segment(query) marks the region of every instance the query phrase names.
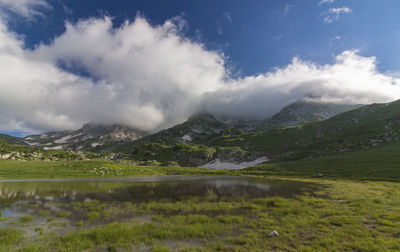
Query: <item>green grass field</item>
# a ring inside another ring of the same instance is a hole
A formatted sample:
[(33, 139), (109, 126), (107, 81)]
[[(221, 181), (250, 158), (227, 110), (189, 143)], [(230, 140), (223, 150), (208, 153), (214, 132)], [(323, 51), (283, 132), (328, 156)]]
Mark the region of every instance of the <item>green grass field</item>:
[[(86, 212), (88, 225), (81, 221), (71, 224), (79, 229), (61, 235), (47, 231), (49, 227), (66, 226), (64, 219), (70, 214), (66, 212), (48, 218), (46, 223), (35, 229), (37, 238), (33, 240), (24, 230), (35, 223), (35, 218), (28, 221), (18, 221), (10, 228), (0, 230), (0, 251), (130, 251), (141, 248), (153, 251), (398, 251), (400, 247), (398, 240), (400, 236), (400, 184), (392, 182), (371, 182), (337, 181), (317, 179), (302, 179), (325, 186), (313, 194), (305, 194), (290, 198), (277, 197), (236, 200), (215, 201), (211, 198), (207, 200), (194, 197), (177, 202), (165, 200), (118, 205), (108, 202), (93, 201), (73, 204), (70, 208)], [(135, 216), (104, 224), (96, 224), (98, 220), (112, 219), (116, 213), (121, 214), (131, 213)], [(279, 233), (279, 237), (267, 237), (273, 229)]]
[[(111, 222), (107, 224), (87, 226), (82, 227), (82, 220), (72, 224), (78, 229), (65, 234), (55, 234), (38, 228), (36, 241), (29, 239), (23, 229), (35, 223), (36, 217), (28, 222), (20, 221), (15, 223), (15, 227), (0, 229), (0, 251), (130, 251), (141, 248), (153, 251), (400, 251), (400, 183), (400, 149), (398, 143), (391, 143), (378, 148), (340, 154), (306, 160), (267, 164), (240, 170), (228, 171), (218, 171), (198, 168), (152, 167), (142, 167), (102, 160), (57, 162), (19, 161), (0, 160), (0, 178), (60, 178), (83, 177), (102, 177), (102, 174), (93, 174), (93, 168), (108, 167), (110, 173), (106, 173), (104, 177), (116, 177), (179, 174), (205, 174), (220, 173), (247, 176), (267, 177), (309, 182), (321, 185), (320, 189), (312, 194), (307, 193), (290, 198), (281, 197), (218, 201), (200, 199), (195, 197), (178, 202), (166, 201), (155, 201), (116, 206), (110, 203), (93, 201), (89, 203), (75, 204), (72, 208), (87, 212), (87, 220), (96, 224), (96, 220), (108, 218), (116, 212), (128, 211), (138, 217)], [(68, 211), (53, 216), (47, 212), (48, 226), (64, 226), (64, 222), (57, 219), (70, 218)], [(279, 237), (267, 237), (272, 230), (278, 231)], [(139, 216), (146, 216), (145, 221)]]
[[(120, 163), (104, 160), (74, 161), (53, 161), (49, 162), (37, 161), (24, 161), (4, 160), (0, 159), (0, 179), (21, 179), (44, 178), (63, 178), (108, 177), (123, 177), (146, 176), (159, 175), (157, 176), (167, 175), (200, 174), (216, 174), (221, 172), (214, 170), (199, 168), (167, 167), (137, 166), (128, 162), (124, 163)], [(104, 174), (100, 172), (104, 170)]]
[(308, 160), (289, 161), (287, 162), (272, 163), (249, 168), (238, 171), (238, 174), (245, 175), (280, 176), (290, 176), (306, 178), (312, 177), (316, 177), (320, 174), (325, 178), (333, 179), (356, 180), (369, 180), (374, 181), (378, 180), (387, 181), (400, 181), (400, 143), (390, 143), (382, 146), (360, 151), (343, 153), (322, 157), (318, 157)]
[[(283, 176), (307, 178), (318, 177), (321, 173), (323, 178), (353, 180), (369, 180), (400, 181), (400, 143), (396, 142), (360, 151), (350, 152), (321, 157), (316, 157), (312, 159), (272, 163), (257, 166), (239, 170), (223, 171), (219, 171), (211, 169), (158, 166), (138, 166), (133, 163), (127, 162), (114, 162), (106, 160), (74, 161), (54, 161), (50, 162), (34, 161), (22, 161), (4, 160), (0, 159), (0, 179), (43, 178), (103, 177), (119, 177), (161, 175), (186, 174), (221, 174), (244, 175), (279, 176)], [(107, 167), (109, 172), (102, 173), (98, 172), (101, 167)], [(96, 167), (97, 173), (93, 172)]]

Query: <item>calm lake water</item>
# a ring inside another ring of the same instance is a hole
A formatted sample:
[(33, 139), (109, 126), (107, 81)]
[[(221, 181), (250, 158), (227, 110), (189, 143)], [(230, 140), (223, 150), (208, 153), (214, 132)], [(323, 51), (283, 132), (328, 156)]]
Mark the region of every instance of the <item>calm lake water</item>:
[(15, 228), (23, 231), (25, 238), (33, 242), (40, 239), (42, 233), (63, 235), (67, 233), (100, 226), (115, 222), (143, 224), (152, 222), (153, 218), (159, 215), (184, 215), (188, 213), (213, 215), (224, 214), (251, 214), (251, 203), (254, 199), (263, 198), (262, 202), (273, 207), (275, 200), (268, 201), (268, 197), (278, 196), (285, 197), (291, 197), (304, 192), (312, 192), (319, 188), (313, 184), (290, 181), (231, 176), (153, 176), (151, 177), (106, 179), (48, 179), (26, 180), (0, 180), (0, 210), (1, 214), (0, 223), (0, 228)]
[(21, 215), (21, 211), (28, 211), (24, 204), (38, 203), (42, 205), (48, 202), (82, 202), (96, 200), (103, 202), (129, 202), (134, 203), (148, 201), (177, 201), (195, 197), (217, 201), (230, 200), (236, 200), (276, 196), (290, 197), (303, 192), (311, 192), (316, 188), (310, 184), (298, 182), (233, 176), (154, 176), (150, 177), (103, 179), (48, 179), (26, 180), (1, 180), (0, 185), (0, 209), (3, 216)]

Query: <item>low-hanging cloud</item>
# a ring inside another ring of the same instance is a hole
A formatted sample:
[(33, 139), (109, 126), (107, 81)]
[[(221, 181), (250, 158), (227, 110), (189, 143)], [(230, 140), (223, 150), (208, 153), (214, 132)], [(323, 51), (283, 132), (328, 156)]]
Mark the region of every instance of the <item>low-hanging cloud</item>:
[(180, 18), (174, 18), (161, 25), (150, 25), (146, 19), (138, 17), (132, 22), (127, 21), (119, 27), (115, 28), (110, 17), (104, 17), (79, 21), (75, 24), (67, 23), (65, 32), (47, 45), (42, 44), (31, 50), (24, 49), (24, 44), (17, 35), (9, 31), (4, 23), (0, 23), (0, 130), (13, 130), (36, 131), (71, 129), (77, 128), (86, 122), (109, 123), (119, 123), (150, 131), (169, 127), (185, 120), (198, 109), (205, 108), (215, 114), (228, 116), (239, 119), (260, 119), (270, 116), (297, 99), (311, 95), (324, 101), (350, 103), (385, 102), (400, 98), (400, 79), (377, 72), (375, 57), (361, 57), (357, 51), (346, 51), (337, 56), (334, 63), (327, 65), (320, 65), (295, 58), (288, 66), (263, 74), (234, 79), (225, 65), (225, 58), (222, 53), (209, 50), (202, 44), (191, 40), (181, 33), (185, 22)]
[(223, 115), (239, 119), (262, 119), (271, 116), (282, 108), (299, 99), (306, 97), (321, 102), (353, 104), (367, 104), (377, 102), (387, 102), (400, 98), (400, 79), (380, 73), (376, 70), (376, 59), (372, 57), (363, 57), (357, 54), (357, 51), (346, 51), (336, 56), (334, 64), (319, 65), (296, 58), (287, 66), (268, 73), (230, 81), (219, 91), (205, 95), (207, 109), (215, 114)]
[[(40, 45), (33, 51), (23, 50), (23, 43), (2, 24), (0, 32), (0, 61), (4, 62), (5, 67), (0, 69), (1, 87), (0, 101), (2, 129), (21, 125), (25, 128), (41, 130), (76, 128), (86, 122), (109, 123), (119, 123), (129, 125), (144, 130), (152, 130), (170, 126), (181, 121), (192, 113), (204, 93), (216, 91), (223, 85), (226, 74), (223, 56), (216, 52), (206, 50), (202, 45), (191, 41), (180, 34), (183, 21), (179, 18), (166, 21), (163, 25), (151, 26), (144, 18), (138, 17), (132, 22), (127, 22), (118, 28), (113, 28), (112, 19), (108, 17), (97, 19), (91, 19), (72, 24), (67, 24), (65, 33), (58, 37), (49, 45)], [(90, 78), (84, 78), (67, 69), (78, 68), (90, 74)], [(16, 122), (8, 127), (4, 126), (9, 122)]]

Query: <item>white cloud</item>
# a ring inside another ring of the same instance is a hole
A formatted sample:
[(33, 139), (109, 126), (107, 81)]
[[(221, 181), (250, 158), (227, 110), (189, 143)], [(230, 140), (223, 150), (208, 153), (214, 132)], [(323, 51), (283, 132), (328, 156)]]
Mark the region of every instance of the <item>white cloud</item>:
[(31, 18), (35, 16), (42, 15), (42, 13), (38, 10), (43, 8), (47, 9), (52, 7), (48, 4), (46, 0), (0, 0), (0, 14), (4, 16), (8, 16), (7, 12), (12, 12), (22, 16), (26, 18)]
[(352, 10), (350, 8), (346, 7), (342, 7), (340, 8), (330, 8), (328, 13), (324, 19), (324, 22), (329, 24), (339, 19), (342, 14), (347, 14), (352, 13)]
[(336, 0), (323, 0), (318, 4), (321, 5), (326, 3), (331, 4)]
[[(168, 127), (186, 120), (191, 113), (200, 107), (204, 107), (215, 113), (228, 115), (238, 118), (261, 118), (269, 116), (291, 102), (308, 94), (319, 97), (324, 100), (351, 103), (385, 102), (400, 98), (400, 80), (396, 76), (379, 73), (376, 69), (376, 60), (372, 57), (362, 57), (355, 51), (346, 51), (336, 57), (336, 62), (328, 65), (320, 65), (295, 58), (288, 66), (263, 74), (241, 78), (233, 78), (225, 67), (224, 56), (219, 53), (205, 49), (203, 45), (192, 41), (181, 34), (182, 24), (179, 19), (169, 20), (162, 25), (152, 26), (144, 19), (140, 17), (117, 28), (113, 28), (112, 18), (91, 19), (66, 25), (66, 31), (49, 45), (42, 45), (31, 51), (24, 48), (24, 44), (0, 22), (0, 126), (0, 130), (53, 130), (78, 128), (85, 122), (120, 123), (146, 130), (153, 130)], [(61, 69), (60, 65), (78, 67), (88, 73), (92, 79), (82, 77)]]
[(223, 89), (207, 95), (205, 99), (206, 108), (219, 115), (227, 115), (234, 118), (261, 119), (272, 115), (277, 112), (283, 107), (300, 98), (307, 96), (318, 97), (314, 98), (322, 101), (355, 104), (367, 104), (375, 102), (385, 102), (400, 99), (400, 79), (380, 73), (376, 69), (376, 61), (374, 57), (363, 57), (358, 55), (357, 51), (346, 51), (336, 57), (335, 62), (329, 65), (319, 65), (294, 58), (291, 64), (287, 66), (268, 73), (231, 81), (225, 85)]
[[(33, 51), (24, 50), (22, 43), (2, 25), (0, 36), (0, 61), (4, 67), (0, 68), (0, 128), (7, 128), (7, 122), (16, 121), (28, 128), (37, 129), (52, 129), (75, 128), (88, 121), (105, 123), (110, 122), (121, 123), (148, 130), (172, 125), (189, 116), (197, 102), (204, 93), (214, 91), (222, 85), (225, 77), (224, 58), (218, 53), (205, 50), (201, 44), (194, 43), (180, 35), (179, 22), (166, 21), (162, 26), (151, 26), (144, 18), (138, 18), (132, 23), (127, 22), (115, 30), (109, 17), (103, 19), (91, 19), (74, 24), (67, 24), (65, 33), (53, 41), (51, 45), (42, 45)], [(60, 62), (67, 66), (78, 66), (90, 73), (98, 82), (83, 78), (59, 69)]]
[(334, 14), (339, 15), (342, 13), (350, 13), (353, 11), (350, 8), (346, 7), (343, 7), (339, 8), (332, 8), (328, 11)]

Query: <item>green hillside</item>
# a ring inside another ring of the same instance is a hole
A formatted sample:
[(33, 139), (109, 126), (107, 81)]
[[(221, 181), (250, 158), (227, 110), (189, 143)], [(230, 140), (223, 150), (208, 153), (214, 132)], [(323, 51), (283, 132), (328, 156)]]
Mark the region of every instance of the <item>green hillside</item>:
[(343, 153), (310, 159), (270, 163), (253, 167), (243, 169), (237, 172), (243, 175), (283, 176), (289, 176), (311, 178), (327, 178), (357, 180), (371, 180), (394, 181), (400, 181), (400, 142), (394, 142), (385, 144), (365, 150)]
[(0, 140), (1, 140), (9, 144), (18, 145), (28, 146), (28, 144), (26, 142), (19, 138), (11, 136), (4, 134), (0, 134)]
[(209, 141), (206, 145), (221, 146), (238, 146), (245, 150), (265, 152), (268, 157), (275, 159), (294, 159), (309, 158), (317, 156), (321, 156), (337, 152), (344, 152), (365, 149), (385, 143), (399, 140), (400, 126), (400, 100), (395, 102), (384, 104), (375, 104), (362, 107), (337, 115), (329, 119), (321, 121), (297, 126), (281, 128), (276, 128), (264, 131), (243, 134), (235, 137), (228, 136), (218, 137)]
[(277, 127), (281, 127), (294, 126), (302, 124), (309, 122), (313, 122), (327, 119), (332, 117), (338, 114), (349, 111), (356, 108), (360, 107), (363, 105), (340, 104), (332, 103), (328, 103), (309, 101), (303, 99), (295, 102), (283, 108), (281, 111), (270, 118), (263, 121), (257, 129), (260, 130), (264, 130), (271, 129)]

